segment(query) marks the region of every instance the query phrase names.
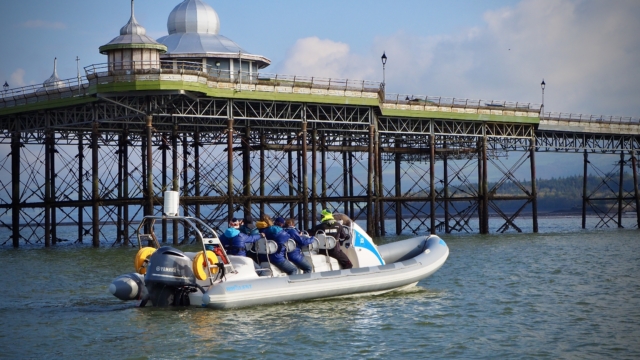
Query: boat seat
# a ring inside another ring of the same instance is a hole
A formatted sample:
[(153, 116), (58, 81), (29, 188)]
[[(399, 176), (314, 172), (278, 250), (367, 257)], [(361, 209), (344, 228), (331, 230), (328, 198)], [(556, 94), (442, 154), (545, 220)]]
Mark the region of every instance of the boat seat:
[(304, 257), (311, 262), (314, 272), (319, 272), (336, 270), (340, 270), (341, 268), (338, 262), (335, 258), (320, 254), (316, 255), (306, 256)]
[(333, 236), (329, 236), (323, 233), (319, 233), (315, 235), (318, 242), (318, 248), (321, 250), (328, 250), (332, 249), (337, 245), (337, 241)]
[(288, 253), (294, 251), (297, 247), (297, 243), (292, 239), (288, 239), (286, 243), (285, 244), (286, 252)]
[(256, 253), (265, 255), (272, 254), (276, 253), (278, 249), (278, 246), (276, 242), (272, 240), (267, 240), (263, 238), (254, 243), (254, 250)]
[[(264, 238), (259, 239), (261, 240), (256, 241), (253, 249), (257, 254), (267, 255), (276, 253), (278, 250), (278, 246), (276, 242), (272, 240), (268, 240)], [(255, 270), (259, 271), (263, 271), (269, 274), (265, 276), (276, 276), (279, 274), (276, 272), (280, 269), (272, 265), (268, 257), (267, 258), (268, 262), (263, 262), (259, 264), (260, 268)]]
[(318, 238), (314, 238), (313, 242), (310, 244), (301, 248), (302, 251), (307, 253), (308, 255), (317, 254), (317, 253), (319, 249), (319, 241), (316, 239)]

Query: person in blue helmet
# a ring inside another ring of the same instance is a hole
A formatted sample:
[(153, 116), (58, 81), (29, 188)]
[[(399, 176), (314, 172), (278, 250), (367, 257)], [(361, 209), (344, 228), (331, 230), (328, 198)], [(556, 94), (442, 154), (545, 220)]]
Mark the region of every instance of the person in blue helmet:
[[(321, 213), (322, 217), (320, 224), (316, 225), (312, 233), (316, 233), (321, 230), (328, 236), (332, 236), (341, 244), (349, 238), (348, 230), (335, 220), (333, 214), (326, 209), (323, 209)], [(346, 254), (342, 251), (341, 247), (338, 245), (328, 251), (328, 255), (336, 259), (343, 270), (344, 269), (349, 269), (354, 266)]]
[(296, 243), (296, 248), (292, 251), (287, 253), (288, 259), (305, 273), (311, 273), (313, 270), (312, 264), (304, 256), (302, 252), (301, 247), (310, 245), (316, 239), (313, 237), (301, 235), (299, 231), (295, 227), (295, 220), (291, 218), (285, 220), (281, 218), (276, 219), (276, 224), (282, 223), (284, 231), (288, 232), (291, 237)]
[[(240, 221), (234, 218), (229, 223), (229, 228), (220, 236), (220, 240), (225, 248), (228, 255), (243, 256), (247, 256), (246, 249), (246, 245), (257, 241), (265, 235), (263, 234), (248, 235), (240, 232), (239, 228), (240, 226)], [(253, 260), (255, 270), (256, 269), (259, 276), (263, 275), (262, 271), (257, 271), (262, 268)]]
[[(268, 240), (274, 240), (278, 246), (276, 252), (268, 255), (269, 262), (288, 275), (292, 275), (298, 273), (298, 268), (286, 258), (285, 254), (286, 252), (286, 243), (291, 237), (288, 232), (284, 231), (281, 226), (274, 224), (263, 229), (262, 230)], [(267, 261), (267, 258), (261, 254), (260, 257), (260, 261)], [(260, 220), (267, 222), (266, 219), (270, 220), (270, 218), (266, 217)], [(285, 224), (283, 220), (281, 224)], [(256, 224), (259, 228), (258, 224)]]

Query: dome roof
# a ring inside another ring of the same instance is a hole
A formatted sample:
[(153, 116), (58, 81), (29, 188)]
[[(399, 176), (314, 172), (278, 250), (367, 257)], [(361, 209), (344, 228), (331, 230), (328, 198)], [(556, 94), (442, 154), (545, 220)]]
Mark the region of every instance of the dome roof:
[(52, 90), (61, 88), (65, 87), (65, 85), (63, 81), (58, 77), (57, 70), (57, 58), (54, 58), (54, 68), (53, 73), (48, 79), (44, 81), (43, 86), (46, 90)]
[(120, 35), (112, 40), (107, 44), (100, 47), (99, 51), (104, 54), (110, 50), (120, 48), (151, 48), (159, 50), (162, 52), (166, 52), (166, 47), (146, 35), (146, 29), (136, 21), (134, 14), (134, 1), (132, 0), (131, 3), (131, 16), (129, 22), (120, 29)]
[(173, 9), (168, 18), (167, 27), (169, 35), (159, 38), (158, 42), (167, 47), (167, 53), (161, 58), (239, 58), (257, 61), (260, 69), (267, 66), (272, 62), (264, 56), (250, 54), (229, 38), (219, 34), (220, 23), (218, 15), (213, 8), (201, 0), (184, 0)]
[(183, 33), (219, 34), (220, 23), (218, 15), (212, 7), (200, 0), (185, 0), (174, 8), (170, 14), (167, 23), (168, 34)]

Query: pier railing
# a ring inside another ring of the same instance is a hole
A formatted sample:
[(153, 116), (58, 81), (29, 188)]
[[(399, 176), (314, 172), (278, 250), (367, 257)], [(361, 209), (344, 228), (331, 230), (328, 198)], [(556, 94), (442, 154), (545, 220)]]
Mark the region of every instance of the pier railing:
[(513, 102), (501, 100), (471, 99), (435, 96), (400, 94), (386, 94), (383, 104), (388, 104), (398, 106), (415, 106), (438, 107), (446, 106), (447, 107), (498, 110), (531, 111), (540, 112), (541, 108), (541, 104), (522, 102)]
[(223, 70), (211, 65), (193, 62), (161, 61), (158, 68), (150, 68), (148, 62), (137, 61), (124, 63), (97, 64), (84, 67), (88, 79), (113, 77), (118, 76), (149, 74), (193, 75), (206, 77), (207, 81), (229, 83), (241, 86), (251, 85), (332, 90), (375, 93), (380, 93), (380, 83), (374, 81), (289, 75), (235, 70), (237, 71)]
[[(636, 117), (593, 115), (553, 112), (541, 113), (542, 105), (537, 103), (447, 97), (406, 94), (393, 94), (385, 93), (382, 83), (374, 81), (275, 74), (249, 71), (236, 71), (222, 70), (211, 65), (194, 62), (165, 60), (161, 61), (131, 61), (127, 62), (95, 64), (85, 67), (85, 76), (62, 80), (48, 85), (40, 84), (32, 85), (0, 91), (0, 109), (46, 101), (86, 95), (91, 83), (99, 78), (101, 82), (131, 81), (131, 76), (151, 75), (148, 79), (161, 75), (195, 75), (192, 81), (201, 81), (197, 77), (204, 77), (209, 85), (227, 89), (232, 88), (244, 91), (261, 91), (285, 93), (304, 93), (308, 94), (378, 98), (382, 107), (403, 110), (437, 111), (444, 107), (460, 109), (474, 109), (496, 111), (503, 110), (528, 113), (537, 112), (542, 121), (564, 121), (590, 123), (623, 123), (635, 124), (640, 123), (640, 118)], [(189, 81), (190, 77), (181, 76), (180, 80)]]
[(68, 98), (86, 95), (89, 84), (87, 77), (77, 77), (74, 78), (56, 81), (55, 83), (49, 84), (28, 85), (23, 87), (4, 90), (0, 92), (0, 108), (10, 107), (36, 103), (41, 101), (45, 101)]
[(569, 113), (552, 112), (547, 112), (540, 115), (541, 121), (568, 121), (573, 122), (596, 123), (609, 123), (622, 124), (626, 123), (631, 124), (640, 124), (640, 117), (611, 116), (580, 114)]

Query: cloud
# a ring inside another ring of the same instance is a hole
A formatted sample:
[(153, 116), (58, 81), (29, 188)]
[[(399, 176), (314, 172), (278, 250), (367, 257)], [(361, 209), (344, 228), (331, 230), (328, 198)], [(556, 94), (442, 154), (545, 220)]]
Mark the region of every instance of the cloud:
[(348, 44), (333, 41), (325, 39), (320, 39), (316, 37), (309, 37), (307, 38), (299, 39), (288, 52), (285, 61), (278, 71), (284, 74), (331, 78), (338, 78), (365, 79), (371, 76), (371, 70), (367, 67), (361, 67), (362, 59), (361, 55), (352, 53)]
[(20, 24), (21, 27), (26, 28), (34, 28), (55, 29), (63, 29), (67, 28), (67, 25), (61, 22), (51, 22), (40, 20), (30, 20)]
[(419, 36), (399, 31), (388, 36), (372, 39), (371, 50), (365, 54), (357, 54), (351, 51), (348, 44), (314, 38), (299, 39), (289, 51), (281, 69), (290, 74), (295, 74), (373, 80), (382, 80), (379, 56), (385, 50), (387, 55), (386, 76), (388, 92), (407, 94), (541, 103), (540, 81), (544, 78), (547, 85), (545, 91), (545, 111), (613, 115), (640, 116), (640, 73), (637, 69), (640, 57), (640, 1), (622, 0), (613, 3), (587, 0), (523, 0), (515, 5), (486, 12), (483, 16), (484, 25), (441, 36)]
[(22, 87), (27, 85), (25, 82), (24, 78), (25, 74), (25, 70), (21, 68), (19, 68), (13, 72), (10, 76), (9, 85), (10, 83), (11, 88), (13, 88)]

